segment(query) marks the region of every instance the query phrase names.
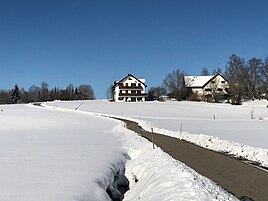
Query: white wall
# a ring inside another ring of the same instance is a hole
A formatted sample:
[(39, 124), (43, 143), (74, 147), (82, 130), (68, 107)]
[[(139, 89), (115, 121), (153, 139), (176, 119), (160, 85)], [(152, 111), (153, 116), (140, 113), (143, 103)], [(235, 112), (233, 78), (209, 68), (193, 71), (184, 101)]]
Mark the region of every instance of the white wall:
[[(131, 90), (136, 90), (134, 89), (119, 89), (119, 85), (118, 84), (115, 88), (114, 100), (117, 102), (126, 102), (131, 101), (131, 97), (136, 98), (136, 102), (138, 97), (132, 96), (126, 99), (126, 97), (123, 97), (123, 100), (119, 100), (119, 95), (120, 91), (123, 93), (127, 93), (127, 90), (130, 94), (131, 92)], [(123, 83), (124, 86), (128, 86), (131, 87), (131, 84), (135, 84), (138, 88), (139, 83), (142, 88), (142, 90), (139, 89), (138, 91), (142, 92), (140, 93), (145, 93), (145, 86), (136, 79), (134, 77), (130, 76), (128, 77), (123, 81), (120, 83)], [(145, 83), (145, 79), (140, 79), (141, 82)], [(145, 101), (145, 97), (142, 97), (141, 101)]]

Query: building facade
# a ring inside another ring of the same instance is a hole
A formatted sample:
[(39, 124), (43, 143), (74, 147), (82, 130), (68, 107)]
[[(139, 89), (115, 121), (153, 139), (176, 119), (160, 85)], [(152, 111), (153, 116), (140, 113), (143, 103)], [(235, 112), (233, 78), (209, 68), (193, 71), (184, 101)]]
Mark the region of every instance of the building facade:
[(131, 74), (129, 74), (121, 80), (119, 81), (115, 81), (113, 87), (113, 101), (118, 102), (144, 102), (147, 95), (145, 91), (146, 89), (145, 79), (136, 78), (136, 77)]
[(217, 102), (219, 100), (226, 99), (227, 93), (228, 95), (229, 84), (227, 80), (220, 74), (219, 73), (212, 76), (186, 76), (184, 77), (185, 83), (186, 88), (190, 89), (193, 95), (195, 95), (198, 100), (209, 101)]

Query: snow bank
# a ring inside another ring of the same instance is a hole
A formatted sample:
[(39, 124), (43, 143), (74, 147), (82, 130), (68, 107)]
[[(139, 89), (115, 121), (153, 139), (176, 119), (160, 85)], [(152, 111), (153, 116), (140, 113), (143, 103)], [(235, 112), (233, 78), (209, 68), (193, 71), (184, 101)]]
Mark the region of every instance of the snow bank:
[(118, 182), (123, 182), (119, 179), (123, 178), (126, 158), (126, 154), (116, 136), (111, 133), (104, 132), (107, 128), (109, 130), (118, 124), (114, 121), (97, 117), (89, 114), (81, 114), (74, 112), (67, 112), (49, 110), (25, 105), (15, 105), (3, 106), (2, 104), (0, 116), (0, 200), (11, 201), (34, 201), (38, 200), (53, 201), (90, 201), (94, 200), (99, 201), (111, 201), (108, 193), (120, 199), (121, 195), (117, 189)]
[[(217, 137), (210, 136), (201, 134), (190, 134), (187, 132), (172, 131), (163, 129), (155, 128), (154, 129), (155, 132), (159, 133), (184, 140), (196, 144), (200, 146), (214, 151), (226, 153), (227, 154), (233, 156), (237, 158), (242, 158), (250, 161), (255, 162), (264, 167), (268, 167), (268, 149), (258, 148), (235, 142), (232, 141), (222, 140)], [(149, 124), (143, 121), (139, 121), (139, 124), (148, 131), (151, 131), (151, 124)]]
[(166, 201), (175, 200), (180, 201), (191, 200), (208, 201), (206, 200), (217, 201), (237, 200), (235, 197), (225, 191), (212, 181), (200, 175), (180, 162), (175, 160), (159, 148), (152, 150), (152, 144), (143, 138), (119, 125), (110, 131), (116, 133), (121, 139), (124, 147), (127, 151), (131, 158), (131, 160), (127, 161), (126, 168), (126, 174), (130, 181), (130, 191), (126, 192), (124, 200), (129, 201), (137, 200), (146, 201), (150, 200), (155, 201)]

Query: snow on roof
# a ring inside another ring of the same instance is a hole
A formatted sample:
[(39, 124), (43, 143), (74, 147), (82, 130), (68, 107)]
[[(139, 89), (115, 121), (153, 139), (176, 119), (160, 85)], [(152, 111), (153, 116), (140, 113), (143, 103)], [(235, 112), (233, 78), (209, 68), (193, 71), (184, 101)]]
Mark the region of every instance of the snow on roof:
[(145, 78), (138, 78), (141, 82), (145, 83)]
[(185, 83), (186, 87), (203, 87), (208, 81), (214, 77), (215, 76), (187, 76), (183, 77), (185, 78)]
[(145, 85), (146, 88), (147, 86), (145, 83), (145, 78), (138, 78), (131, 74), (128, 74), (127, 76), (120, 80), (115, 81), (114, 84), (118, 84), (121, 83), (130, 78), (130, 77), (135, 79), (139, 82)]

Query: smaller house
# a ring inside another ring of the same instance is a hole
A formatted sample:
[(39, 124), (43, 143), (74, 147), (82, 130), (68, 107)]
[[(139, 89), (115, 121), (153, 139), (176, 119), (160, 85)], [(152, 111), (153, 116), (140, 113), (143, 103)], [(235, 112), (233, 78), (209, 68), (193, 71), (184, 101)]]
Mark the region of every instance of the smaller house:
[(228, 93), (229, 85), (228, 81), (220, 74), (219, 73), (212, 76), (185, 76), (184, 79), (185, 83), (185, 87), (191, 91), (190, 95), (191, 96), (187, 98), (193, 99), (212, 102), (217, 102), (226, 99)]
[(113, 101), (118, 102), (144, 102), (147, 95), (145, 91), (146, 87), (147, 87), (145, 83), (145, 79), (141, 78), (138, 78), (131, 74), (128, 74), (128, 75), (119, 81), (115, 81), (112, 89), (113, 97)]

